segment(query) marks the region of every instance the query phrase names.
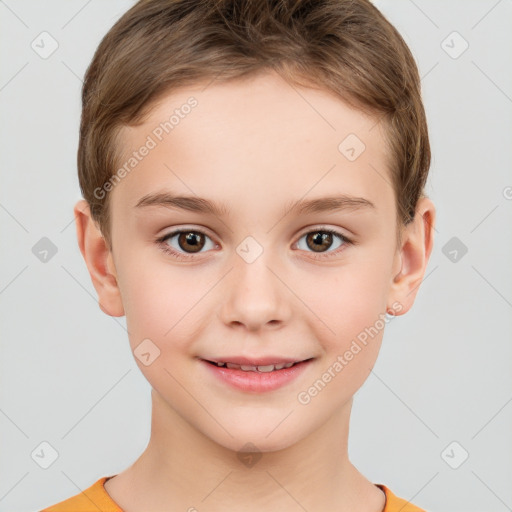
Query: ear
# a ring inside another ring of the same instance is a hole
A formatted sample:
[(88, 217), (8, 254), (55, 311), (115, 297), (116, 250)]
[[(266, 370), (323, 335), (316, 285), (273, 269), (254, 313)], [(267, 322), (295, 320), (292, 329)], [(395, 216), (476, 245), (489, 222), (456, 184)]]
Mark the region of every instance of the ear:
[[(424, 276), (433, 246), (434, 238), (434, 230), (436, 215), (435, 207), (430, 199), (423, 197), (418, 202), (414, 219), (403, 229), (401, 248), (397, 253), (395, 261), (399, 269), (398, 273), (393, 277), (389, 294), (387, 311), (394, 315), (403, 315), (412, 307), (421, 282)], [(397, 307), (390, 307), (393, 302), (401, 304), (401, 308)]]
[(93, 283), (99, 298), (98, 303), (101, 310), (108, 315), (119, 317), (125, 314), (121, 299), (120, 290), (118, 286), (116, 270), (114, 264), (112, 252), (108, 248), (104, 238), (91, 215), (89, 204), (86, 200), (82, 199), (75, 204), (74, 211), (78, 244), (85, 261)]

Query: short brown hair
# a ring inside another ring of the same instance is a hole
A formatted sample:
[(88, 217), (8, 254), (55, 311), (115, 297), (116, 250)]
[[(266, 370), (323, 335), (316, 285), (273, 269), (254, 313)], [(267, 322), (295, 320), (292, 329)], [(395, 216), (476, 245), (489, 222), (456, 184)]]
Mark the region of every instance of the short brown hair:
[(109, 194), (97, 194), (116, 171), (122, 150), (118, 135), (123, 125), (135, 126), (143, 121), (159, 98), (175, 89), (207, 79), (230, 80), (268, 70), (275, 70), (291, 83), (322, 88), (334, 93), (344, 101), (384, 122), (386, 143), (389, 149), (389, 174), (396, 199), (397, 225), (402, 226), (413, 220), (417, 203), (424, 191), (430, 165), (430, 149), (426, 118), (421, 98), (420, 79), (414, 58), (400, 34), (369, 0), (141, 0), (126, 12), (113, 26), (101, 41), (86, 72), (82, 92), (82, 112), (78, 153), (78, 172), (81, 191), (110, 249), (111, 245)]

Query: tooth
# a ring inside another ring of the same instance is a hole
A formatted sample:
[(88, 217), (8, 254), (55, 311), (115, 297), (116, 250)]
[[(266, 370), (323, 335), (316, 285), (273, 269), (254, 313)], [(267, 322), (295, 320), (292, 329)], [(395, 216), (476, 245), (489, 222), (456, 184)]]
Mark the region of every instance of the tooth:
[(294, 362), (287, 363), (283, 363), (275, 365), (262, 365), (258, 366), (248, 365), (240, 365), (233, 363), (229, 363), (217, 362), (217, 367), (226, 367), (229, 369), (240, 369), (244, 371), (249, 371), (270, 372), (276, 370), (280, 370), (284, 368), (289, 368), (295, 364)]
[(245, 365), (241, 365), (241, 369), (244, 371), (257, 371), (257, 367), (255, 366)]

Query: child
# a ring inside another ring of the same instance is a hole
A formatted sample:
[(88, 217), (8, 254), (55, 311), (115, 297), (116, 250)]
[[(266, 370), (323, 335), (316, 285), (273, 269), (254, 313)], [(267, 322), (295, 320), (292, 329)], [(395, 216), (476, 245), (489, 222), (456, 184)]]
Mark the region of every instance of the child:
[(395, 495), (386, 485), (369, 482), (348, 459), (348, 431), (353, 395), (363, 385), (375, 363), (389, 315), (404, 315), (412, 306), (432, 251), (435, 207), (423, 192), (430, 164), (430, 147), (417, 67), (402, 37), (368, 0), (141, 0), (119, 19), (100, 44), (85, 76), (78, 159), (80, 185), (84, 198), (75, 207), (78, 242), (99, 298), (100, 309), (110, 316), (126, 316), (130, 345), (138, 366), (152, 387), (152, 423), (150, 443), (137, 461), (121, 473), (101, 478), (83, 492), (49, 508), (45, 512), (276, 511), (418, 512), (422, 510)]

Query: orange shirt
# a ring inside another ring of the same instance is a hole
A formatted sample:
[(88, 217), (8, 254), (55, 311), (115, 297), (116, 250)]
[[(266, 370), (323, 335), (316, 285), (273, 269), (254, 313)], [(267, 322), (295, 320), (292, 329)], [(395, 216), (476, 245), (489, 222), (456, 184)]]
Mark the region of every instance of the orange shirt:
[[(123, 512), (121, 508), (115, 503), (106, 491), (104, 487), (104, 483), (115, 475), (103, 477), (81, 493), (67, 499), (59, 503), (44, 509), (39, 512)], [(425, 511), (394, 495), (388, 488), (381, 484), (375, 484), (385, 493), (386, 499), (386, 503), (382, 512), (427, 512)]]

